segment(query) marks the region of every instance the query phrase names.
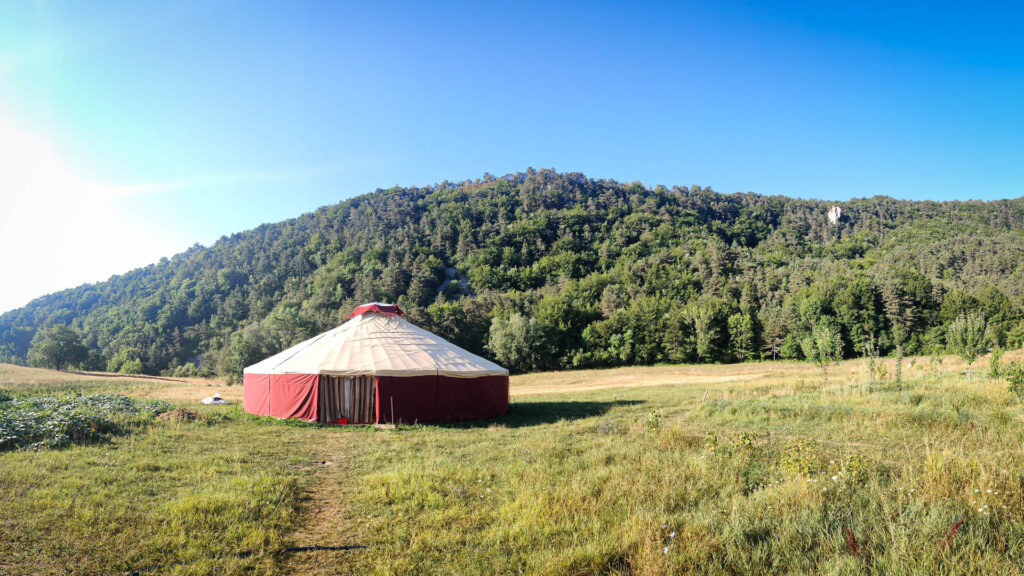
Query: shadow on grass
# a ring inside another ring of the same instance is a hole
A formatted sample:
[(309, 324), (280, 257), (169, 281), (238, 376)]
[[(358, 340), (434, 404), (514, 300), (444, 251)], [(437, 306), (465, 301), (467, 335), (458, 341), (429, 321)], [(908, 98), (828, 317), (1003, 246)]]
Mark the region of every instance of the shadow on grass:
[[(564, 420), (569, 421), (601, 416), (613, 408), (620, 406), (636, 406), (644, 403), (638, 400), (618, 400), (614, 401), (594, 401), (510, 402), (508, 413), (499, 417), (469, 421), (445, 423), (400, 423), (397, 429), (412, 430), (423, 428), (450, 428), (457, 429), (486, 428), (492, 426), (502, 426), (508, 428), (520, 428), (553, 423)], [(373, 430), (377, 428), (395, 428), (389, 424), (376, 425), (372, 424), (351, 424), (340, 426), (332, 424), (254, 415), (244, 411), (239, 405), (234, 405), (222, 413), (224, 418), (273, 425), (278, 425), (305, 428), (323, 428), (353, 431), (358, 430)]]
[(84, 371), (77, 371), (70, 370), (66, 371), (57, 371), (59, 372), (82, 376), (86, 376), (101, 379), (132, 380), (149, 380), (167, 382), (188, 383), (187, 380), (177, 378), (139, 374), (132, 374)]
[(476, 428), (494, 426), (504, 426), (510, 428), (526, 427), (553, 423), (564, 420), (577, 420), (605, 415), (613, 407), (638, 405), (644, 402), (637, 400), (617, 400), (615, 401), (588, 401), (516, 402), (510, 403), (508, 413), (502, 416), (487, 419), (434, 425), (433, 426), (452, 428)]

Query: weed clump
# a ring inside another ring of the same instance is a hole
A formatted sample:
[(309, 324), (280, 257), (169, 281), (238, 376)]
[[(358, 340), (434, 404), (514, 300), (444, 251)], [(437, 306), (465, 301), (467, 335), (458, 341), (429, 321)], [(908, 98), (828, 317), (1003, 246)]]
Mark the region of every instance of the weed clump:
[(787, 447), (782, 454), (781, 461), (781, 467), (792, 474), (807, 477), (811, 476), (818, 471), (819, 465), (819, 457), (815, 447), (811, 442), (804, 440), (797, 440)]
[(645, 419), (645, 427), (648, 432), (653, 435), (661, 428), (662, 422), (662, 417), (659, 411), (651, 411)]

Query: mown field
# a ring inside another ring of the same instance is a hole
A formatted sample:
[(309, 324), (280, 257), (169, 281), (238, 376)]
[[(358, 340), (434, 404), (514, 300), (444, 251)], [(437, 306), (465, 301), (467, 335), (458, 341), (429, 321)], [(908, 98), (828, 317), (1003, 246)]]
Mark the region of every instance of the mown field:
[[(1024, 573), (1024, 409), (1001, 381), (987, 378), (983, 360), (969, 383), (958, 360), (907, 359), (902, 385), (890, 379), (868, 386), (862, 361), (846, 362), (835, 369), (826, 386), (813, 367), (795, 363), (754, 363), (724, 366), (674, 366), (526, 375), (513, 378), (513, 405), (507, 417), (462, 425), (402, 427), (396, 429), (317, 427), (250, 417), (235, 407), (200, 407), (197, 400), (215, 390), (237, 399), (241, 390), (214, 382), (111, 378), (0, 367), (0, 388), (16, 393), (119, 392), (146, 399), (165, 398), (210, 417), (194, 424), (142, 419), (126, 435), (62, 449), (0, 452), (0, 574), (110, 574), (182, 562), (147, 573), (164, 574), (1014, 574)], [(354, 550), (268, 553), (286, 546), (366, 546)]]

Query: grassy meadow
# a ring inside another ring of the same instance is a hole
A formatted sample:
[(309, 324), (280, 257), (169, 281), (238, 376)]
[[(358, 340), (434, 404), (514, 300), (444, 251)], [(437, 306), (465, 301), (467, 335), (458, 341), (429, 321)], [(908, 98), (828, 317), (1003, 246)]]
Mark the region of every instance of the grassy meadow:
[[(13, 392), (115, 391), (146, 399), (165, 398), (209, 417), (193, 423), (149, 421), (103, 443), (54, 450), (0, 452), (0, 574), (112, 574), (179, 562), (151, 574), (862, 574), (1024, 574), (1024, 408), (999, 380), (988, 379), (983, 360), (968, 383), (959, 360), (906, 359), (903, 384), (888, 379), (868, 386), (863, 361), (849, 361), (833, 369), (826, 385), (812, 366), (796, 363), (753, 363), (723, 366), (675, 366), (538, 374), (513, 377), (511, 413), (499, 419), (448, 426), (415, 426), (390, 429), (304, 425), (248, 416), (237, 407), (200, 407), (196, 401), (214, 390), (237, 400), (241, 389), (214, 382), (62, 374), (0, 366), (0, 388)], [(360, 545), (365, 549), (237, 556), (239, 552), (310, 546)]]

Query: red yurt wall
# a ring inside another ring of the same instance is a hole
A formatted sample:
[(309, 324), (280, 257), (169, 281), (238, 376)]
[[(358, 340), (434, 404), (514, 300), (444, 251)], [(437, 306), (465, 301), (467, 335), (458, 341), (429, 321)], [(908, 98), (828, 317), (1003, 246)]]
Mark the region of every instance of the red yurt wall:
[(245, 373), (243, 379), (243, 408), (248, 412), (259, 415), (281, 418), (293, 418), (309, 421), (317, 421), (319, 397), (319, 374), (300, 374), (266, 375)]
[[(431, 375), (410, 377), (377, 377), (375, 383), (375, 412), (372, 418), (378, 423), (444, 423), (495, 417), (507, 413), (509, 380), (507, 375), (464, 378)], [(316, 421), (323, 408), (320, 404), (321, 376), (314, 374), (263, 375), (246, 373), (243, 380), (243, 408), (248, 412), (258, 415)]]
[(452, 422), (495, 417), (508, 412), (508, 375), (463, 378), (430, 375), (410, 377), (377, 377), (377, 423), (433, 423)]
[(245, 411), (256, 415), (265, 416), (269, 416), (270, 396), (270, 375), (245, 373), (243, 376), (243, 407)]

